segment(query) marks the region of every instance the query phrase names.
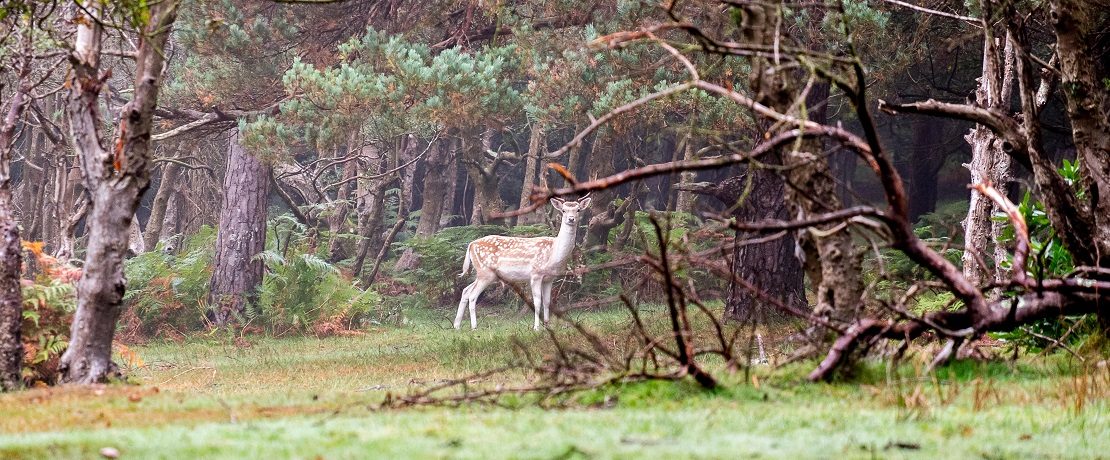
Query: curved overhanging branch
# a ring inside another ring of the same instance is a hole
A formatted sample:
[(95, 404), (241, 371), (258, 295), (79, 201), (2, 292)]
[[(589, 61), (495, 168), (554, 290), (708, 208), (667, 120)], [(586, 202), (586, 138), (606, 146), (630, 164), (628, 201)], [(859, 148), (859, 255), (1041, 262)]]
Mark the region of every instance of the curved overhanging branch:
[[(605, 189), (636, 180), (680, 172), (714, 169), (734, 164), (743, 163), (756, 159), (778, 148), (791, 143), (800, 138), (808, 138), (825, 136), (834, 138), (850, 144), (853, 148), (867, 148), (858, 137), (838, 127), (831, 127), (813, 123), (812, 126), (784, 131), (750, 151), (694, 160), (682, 160), (649, 165), (624, 171), (613, 175), (584, 182), (575, 182), (572, 186), (556, 189), (536, 189), (531, 196), (532, 205), (506, 213), (492, 213), (490, 217), (499, 218), (512, 217), (532, 212), (542, 206), (549, 198), (568, 196)], [(559, 170), (561, 166), (555, 166), (551, 169)]]
[(911, 113), (973, 121), (988, 128), (1003, 140), (1002, 150), (1032, 172), (1049, 205), (1049, 216), (1055, 226), (1061, 229), (1061, 235), (1067, 245), (1085, 264), (1092, 261), (1083, 259), (1092, 252), (1090, 240), (1092, 235), (1093, 219), (1088, 211), (1080, 205), (1073, 192), (1052, 162), (1041, 150), (1037, 128), (1034, 124), (1036, 119), (1033, 97), (1028, 96), (1027, 87), (1031, 87), (1028, 65), (1018, 65), (1021, 75), (1024, 126), (1000, 111), (971, 105), (940, 102), (932, 99), (908, 104), (892, 104), (879, 99), (879, 109), (892, 114)]
[(919, 114), (938, 117), (953, 118), (974, 122), (987, 127), (997, 134), (1003, 141), (1002, 150), (1012, 156), (1024, 166), (1029, 169), (1033, 168), (1027, 140), (1022, 128), (1016, 121), (1000, 111), (971, 105), (942, 102), (932, 99), (913, 103), (897, 104), (880, 99), (878, 103), (878, 109), (891, 115), (904, 114)]
[[(825, 358), (807, 378), (812, 381), (827, 381), (831, 379), (835, 371), (860, 344), (878, 338), (897, 340), (912, 340), (930, 331), (944, 336), (938, 329), (929, 326), (928, 321), (960, 333), (950, 338), (963, 338), (970, 334), (964, 333), (977, 319), (969, 309), (956, 312), (933, 312), (920, 319), (905, 321), (896, 321), (865, 319), (856, 323), (844, 334), (835, 341)], [(1013, 299), (1003, 299), (990, 304), (991, 315), (982, 319), (982, 325), (973, 329), (975, 334), (990, 332), (1006, 332), (1041, 319), (1095, 313), (1099, 305), (1110, 301), (1104, 293), (1081, 293), (1039, 292), (1026, 294)]]

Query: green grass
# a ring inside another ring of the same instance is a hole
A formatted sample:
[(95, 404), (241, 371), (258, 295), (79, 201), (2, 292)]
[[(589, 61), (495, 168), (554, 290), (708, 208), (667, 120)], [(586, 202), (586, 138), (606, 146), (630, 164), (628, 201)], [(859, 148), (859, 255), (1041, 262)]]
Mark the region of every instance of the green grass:
[[(547, 336), (530, 331), (531, 317), (481, 315), (479, 332), (447, 330), (449, 312), (415, 315), (406, 327), (373, 329), (363, 336), (284, 339), (246, 337), (250, 345), (221, 336), (198, 336), (182, 344), (160, 343), (134, 347), (146, 365), (129, 373), (137, 385), (118, 384), (94, 388), (44, 388), (0, 396), (0, 458), (93, 458), (102, 447), (117, 447), (125, 458), (744, 458), (1096, 458), (1110, 451), (1110, 370), (1080, 365), (1065, 355), (1007, 363), (957, 362), (931, 377), (919, 377), (919, 365), (909, 364), (891, 381), (880, 364), (863, 365), (851, 383), (809, 384), (800, 380), (814, 363), (797, 363), (775, 371), (759, 367), (751, 375), (727, 373), (713, 362), (706, 365), (725, 383), (723, 389), (707, 393), (691, 382), (641, 382), (589, 391), (573, 398), (571, 408), (547, 411), (530, 405), (515, 410), (477, 406), (375, 410), (387, 393), (399, 394), (505, 364), (512, 356), (510, 342), (514, 337), (543, 355)], [(626, 324), (620, 311), (579, 316), (615, 345)], [(485, 381), (482, 385), (522, 383), (530, 376), (512, 373)], [(646, 314), (655, 327), (666, 325), (661, 311)]]

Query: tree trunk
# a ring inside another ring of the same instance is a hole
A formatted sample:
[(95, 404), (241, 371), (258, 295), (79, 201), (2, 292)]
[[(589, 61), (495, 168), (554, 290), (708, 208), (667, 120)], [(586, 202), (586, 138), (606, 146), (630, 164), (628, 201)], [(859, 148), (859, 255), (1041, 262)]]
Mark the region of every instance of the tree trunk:
[[(998, 255), (1000, 250), (1005, 254), (1004, 248), (996, 248), (991, 235), (1002, 228), (996, 229), (991, 219), (996, 205), (976, 191), (971, 191), (969, 199), (969, 209), (964, 224), (964, 253), (962, 258), (963, 274), (971, 283), (978, 285), (983, 283), (985, 273), (990, 277), (996, 276), (994, 270), (1001, 260), (990, 260)], [(977, 103), (986, 109), (1008, 110), (1013, 69), (1013, 45), (1011, 40), (1006, 41), (1006, 50), (1002, 56), (997, 56), (996, 45), (991, 46), (992, 40), (988, 39), (984, 48), (983, 69), (976, 92)], [(988, 127), (977, 125), (964, 137), (972, 148), (972, 160), (967, 166), (971, 176), (971, 184), (986, 183), (1004, 185), (1005, 177), (995, 177), (999, 170), (1008, 172), (1010, 160), (1001, 148), (1002, 142)], [(986, 262), (986, 266), (981, 266), (980, 261)]]
[[(544, 127), (535, 121), (531, 131), (520, 197), (518, 204), (518, 209), (522, 209), (531, 205), (531, 194), (536, 185), (536, 179), (538, 163), (546, 152), (546, 137)], [(535, 212), (519, 216), (516, 223), (520, 225), (527, 225), (537, 223), (541, 220), (541, 214)]]
[[(172, 0), (150, 5), (148, 24), (140, 37), (136, 60), (133, 99), (122, 108), (117, 133), (118, 139), (110, 152), (101, 145), (97, 129), (102, 120), (97, 112), (98, 98), (102, 85), (99, 69), (102, 30), (100, 19), (83, 17), (78, 22), (75, 47), (70, 59), (73, 69), (67, 111), (72, 141), (80, 156), (91, 204), (87, 222), (88, 240), (82, 276), (77, 285), (78, 306), (74, 316), (68, 347), (60, 359), (59, 368), (63, 382), (86, 384), (101, 382), (117, 372), (117, 366), (111, 362), (111, 346), (125, 288), (123, 262), (126, 255), (128, 231), (143, 192), (149, 184), (151, 152), (150, 143), (152, 119), (163, 72), (164, 46), (175, 19), (178, 4)], [(95, 6), (76, 15), (98, 14)]]
[[(1092, 240), (1088, 244), (1096, 246), (1093, 264), (1110, 269), (1110, 177), (1110, 92), (1106, 89), (1107, 75), (1098, 73), (1100, 69), (1105, 71), (1105, 49), (1097, 49), (1098, 38), (1107, 28), (1108, 20), (1104, 11), (1097, 3), (1078, 0), (1053, 0), (1050, 7), (1051, 23), (1057, 35), (1057, 52), (1060, 58), (1061, 86), (1065, 88), (1066, 104), (1086, 195), (1090, 216), (1088, 224)], [(1110, 309), (1104, 305), (1099, 308), (1097, 314), (1104, 337), (1110, 337)], [(1023, 112), (1029, 112), (1033, 102), (1028, 100), (1027, 94), (1023, 94)], [(1021, 77), (1023, 81), (1031, 81), (1030, 68), (1025, 66)], [(1060, 218), (1050, 215), (1059, 229)], [(1092, 259), (1088, 251), (1084, 258)]]
[[(328, 217), (330, 236), (328, 251), (328, 261), (334, 264), (346, 258), (339, 235), (350, 231), (347, 219), (350, 207), (351, 193), (355, 186), (355, 181), (358, 174), (357, 161), (350, 160), (343, 164), (342, 180), (346, 183), (339, 186), (336, 199)], [(349, 145), (348, 155), (351, 149), (356, 148), (353, 140)]]
[[(400, 196), (398, 201), (399, 207), (406, 214), (410, 212), (414, 202), (416, 190), (416, 181), (417, 163), (414, 163), (399, 170), (399, 178)], [(407, 164), (422, 152), (419, 147), (420, 141), (414, 134), (407, 134), (400, 139), (397, 147), (394, 162), (395, 168)], [(392, 178), (383, 178), (383, 184), (394, 183)], [(429, 155), (435, 147), (427, 144)], [(446, 168), (442, 173), (449, 177), (448, 170), (453, 168)], [(383, 160), (383, 167), (388, 164), (388, 160)]]
[[(586, 249), (595, 248), (603, 248), (607, 242), (610, 230), (616, 226), (608, 223), (612, 220), (608, 218), (607, 213), (612, 209), (611, 204), (614, 200), (615, 193), (613, 189), (607, 188), (592, 193), (593, 203), (583, 220), (588, 223), (584, 240)], [(607, 177), (615, 173), (614, 152), (612, 148), (591, 148), (582, 152), (588, 155), (585, 159), (586, 165), (584, 173), (585, 179), (592, 179), (600, 177)], [(594, 143), (602, 142), (602, 136), (612, 132), (599, 132), (595, 138)]]
[[(861, 257), (854, 244), (850, 227), (837, 228), (835, 223), (798, 232), (798, 242), (805, 255), (804, 269), (816, 291), (816, 314), (829, 316), (845, 321), (850, 320), (861, 305), (863, 283), (860, 271)], [(785, 175), (791, 186), (785, 188), (784, 195), (790, 215), (796, 218), (805, 218), (842, 208), (820, 140), (808, 139), (781, 151), (782, 164), (788, 168)], [(749, 82), (756, 95), (756, 100), (783, 113), (790, 113), (798, 92), (790, 80), (790, 74), (783, 70), (767, 71), (775, 64), (769, 61), (754, 60)], [(745, 7), (743, 38), (746, 42), (769, 46), (776, 41), (773, 7), (754, 5)], [(759, 196), (766, 192), (756, 190), (753, 195)]]
[[(690, 213), (694, 212), (695, 194), (691, 192), (677, 191), (675, 210), (679, 212)], [(684, 152), (682, 160), (687, 161), (693, 160), (697, 151), (692, 133), (686, 137), (684, 143)], [(691, 183), (695, 181), (697, 174), (693, 171), (685, 171), (680, 174), (680, 183)]]
[(132, 217), (129, 227), (128, 248), (130, 255), (137, 255), (146, 252), (145, 240), (143, 236), (139, 220), (137, 215)]
[(641, 210), (640, 203), (641, 199), (638, 192), (640, 190), (634, 187), (634, 193), (626, 199), (633, 201), (625, 208), (622, 226), (616, 237), (611, 247), (614, 252), (621, 252), (626, 246), (636, 225), (636, 212)]
[[(354, 277), (360, 277), (368, 254), (371, 248), (377, 240), (377, 235), (383, 219), (385, 199), (384, 195), (385, 185), (390, 182), (387, 178), (357, 179), (355, 207), (357, 216), (357, 232), (359, 236), (355, 261), (352, 267)], [(363, 148), (362, 156), (369, 164), (367, 170), (369, 174), (374, 175), (380, 174), (389, 167), (390, 163), (384, 154), (380, 153), (372, 144)], [(394, 156), (400, 161), (400, 154)], [(402, 190), (401, 196), (405, 195)]]
[[(169, 193), (168, 202), (166, 206), (162, 224), (157, 237), (157, 241), (168, 241), (176, 235), (183, 233), (182, 228), (182, 221), (184, 202), (180, 190), (176, 188)], [(168, 249), (177, 247), (177, 242), (173, 242), (169, 244)], [(181, 181), (180, 177), (177, 181)]]
[[(463, 207), (462, 203), (465, 201), (464, 193), (458, 190), (458, 181), (460, 176), (466, 172), (461, 172), (457, 162), (451, 161), (445, 168), (444, 172), (447, 181), (445, 186), (446, 192), (439, 226), (440, 229), (459, 225), (459, 221), (463, 213), (459, 208)], [(410, 200), (405, 202), (412, 207), (411, 195)]]
[[(580, 179), (579, 172), (581, 160), (583, 153), (588, 157), (597, 141), (597, 137), (601, 134), (595, 134), (594, 139), (587, 144), (586, 139), (572, 147), (568, 154), (565, 167), (576, 179)], [(569, 182), (564, 179), (560, 176), (560, 180), (553, 183), (561, 183), (563, 187), (568, 186)], [(577, 133), (581, 127), (576, 125), (574, 132)], [(603, 127), (599, 132), (599, 133), (605, 129)]]
[(75, 255), (74, 246), (74, 241), (77, 237), (76, 228), (79, 222), (88, 215), (88, 196), (81, 185), (82, 179), (81, 167), (69, 164), (63, 152), (58, 150), (62, 166), (57, 171), (58, 177), (55, 207), (56, 216), (55, 223), (55, 255), (67, 259)]
[[(770, 241), (748, 244), (738, 244), (734, 249), (733, 272), (735, 276), (746, 281), (772, 298), (781, 300), (785, 304), (805, 310), (806, 303), (802, 265), (795, 254), (797, 246), (793, 235), (788, 234), (780, 238)], [(748, 177), (744, 175), (731, 178), (718, 185), (715, 195), (728, 207), (737, 206), (731, 214), (740, 222), (752, 222), (766, 219), (789, 220), (789, 213), (783, 200), (785, 184), (775, 172), (765, 169), (755, 169), (748, 172), (751, 177), (751, 191), (745, 198), (745, 189), (748, 185)], [(736, 283), (731, 282), (725, 312), (728, 318), (746, 323), (751, 322), (763, 323), (771, 317), (772, 309), (754, 293), (748, 291)], [(737, 235), (738, 240), (742, 242), (745, 237), (757, 238), (763, 235)], [(742, 204), (736, 206), (742, 198)]]
[(155, 248), (162, 237), (162, 230), (166, 220), (166, 216), (169, 200), (174, 193), (181, 166), (174, 162), (168, 162), (164, 166), (159, 183), (158, 189), (151, 207), (151, 212), (147, 222), (145, 233), (145, 245), (148, 250)]
[(491, 159), (489, 153), (492, 141), (493, 130), (488, 130), (482, 134), (481, 143), (477, 146), (468, 147), (466, 152), (468, 159), (466, 164), (471, 180), (475, 187), (475, 192), (471, 222), (475, 225), (496, 224), (502, 223), (504, 219), (494, 218), (490, 214), (504, 212), (505, 206), (499, 192), (499, 177), (496, 170), (498, 162), (496, 158)]
[(23, 299), (20, 285), (22, 252), (18, 224), (15, 217), (11, 184), (11, 168), (13, 136), (23, 113), (30, 100), (30, 86), (27, 78), (30, 72), (31, 55), (22, 58), (22, 68), (19, 73), (19, 86), (9, 103), (8, 110), (0, 126), (0, 391), (11, 391), (21, 387), (22, 356), (24, 352), (21, 333)]
[(446, 188), (447, 180), (445, 172), (449, 170), (452, 163), (452, 150), (455, 142), (448, 140), (441, 140), (438, 146), (432, 150), (426, 158), (426, 171), (423, 179), (424, 184), (422, 192), (422, 205), (420, 217), (416, 232), (417, 236), (429, 236), (434, 234), (438, 231), (442, 213), (444, 209), (443, 202), (448, 191)]
[(25, 211), (18, 216), (22, 223), (23, 229), (23, 238), (34, 241), (42, 241), (41, 229), (45, 217), (46, 199), (45, 187), (48, 183), (49, 166), (44, 154), (45, 150), (46, 137), (41, 129), (35, 129), (28, 126), (32, 139), (24, 163), (18, 188), (14, 194), (16, 203), (22, 203)]
[(225, 326), (245, 313), (246, 304), (257, 301), (257, 290), (262, 281), (264, 265), (256, 256), (265, 249), (267, 202), (270, 185), (270, 175), (267, 165), (251, 154), (241, 145), (239, 132), (233, 131), (229, 138), (229, 154), (223, 188), (223, 197), (220, 214), (214, 267), (210, 283), (209, 302), (214, 323), (219, 326)]
[[(449, 166), (453, 165), (451, 151), (453, 144), (451, 140), (442, 139), (434, 149), (430, 150), (425, 160), (426, 171), (424, 177), (421, 212), (416, 231), (416, 237), (426, 237), (434, 234), (438, 231), (442, 213), (444, 209), (443, 202), (447, 192), (447, 178), (444, 172), (450, 170)], [(415, 267), (418, 260), (417, 256), (411, 249), (407, 249), (402, 255), (394, 267), (398, 271), (411, 269)]]
[[(11, 195), (8, 176), (9, 160), (6, 154), (0, 161), (0, 204), (0, 391), (8, 391), (19, 388), (21, 384), (22, 359), (24, 351), (21, 336), (22, 312), (22, 295), (20, 283), (22, 250), (16, 221), (12, 209)], [(0, 135), (0, 142), (5, 141)]]
[[(1108, 19), (1097, 3), (1078, 0), (1053, 0), (1051, 4), (1051, 21), (1057, 35), (1061, 69), (1061, 87), (1065, 88), (1066, 104), (1084, 185), (1087, 190), (1087, 203), (1093, 216), (1093, 243), (1099, 256), (1095, 262), (1102, 267), (1110, 267), (1110, 115), (1110, 93), (1106, 85), (1108, 75), (1098, 73), (1100, 69), (1105, 71), (1105, 50), (1097, 49), (1098, 35), (1106, 32)], [(1106, 317), (1110, 320), (1110, 309), (1103, 308)], [(1104, 60), (1100, 67), (1100, 57)]]
[(943, 166), (946, 156), (941, 149), (941, 142), (944, 127), (940, 119), (932, 117), (916, 117), (912, 120), (914, 132), (907, 173), (908, 179), (906, 183), (909, 202), (909, 216), (911, 221), (916, 221), (920, 216), (934, 211), (936, 206), (939, 169)]

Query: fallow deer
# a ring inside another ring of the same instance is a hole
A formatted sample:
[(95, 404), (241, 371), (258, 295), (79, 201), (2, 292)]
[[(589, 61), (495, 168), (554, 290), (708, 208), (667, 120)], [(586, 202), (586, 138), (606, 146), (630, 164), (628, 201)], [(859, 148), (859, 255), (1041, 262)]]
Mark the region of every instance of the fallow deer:
[(459, 330), (465, 309), (469, 306), (471, 329), (477, 329), (475, 306), (479, 297), (489, 284), (500, 279), (509, 282), (529, 281), (535, 314), (534, 330), (539, 330), (541, 308), (544, 324), (548, 322), (552, 286), (556, 277), (562, 273), (574, 247), (579, 213), (590, 205), (591, 198), (585, 197), (577, 201), (566, 201), (553, 197), (550, 202), (562, 215), (561, 226), (557, 236), (528, 238), (493, 235), (477, 239), (468, 245), (460, 277), (466, 276), (472, 263), (476, 272), (476, 280), (463, 290), (454, 322), (454, 328)]

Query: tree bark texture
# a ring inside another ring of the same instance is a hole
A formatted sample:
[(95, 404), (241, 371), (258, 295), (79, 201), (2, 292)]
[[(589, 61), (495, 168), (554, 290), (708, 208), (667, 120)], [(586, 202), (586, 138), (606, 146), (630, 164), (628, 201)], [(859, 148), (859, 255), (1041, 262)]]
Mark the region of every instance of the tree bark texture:
[(128, 231), (129, 233), (128, 249), (130, 254), (135, 255), (141, 254), (147, 251), (145, 244), (145, 241), (137, 214), (131, 220)]
[[(399, 178), (396, 182), (400, 188), (399, 207), (407, 215), (411, 210), (414, 202), (416, 190), (416, 177), (417, 167), (414, 163), (399, 170)], [(416, 159), (416, 156), (422, 152), (419, 147), (420, 140), (414, 135), (410, 133), (402, 137), (398, 142), (393, 161), (395, 168), (407, 164)], [(449, 170), (454, 171), (450, 167), (440, 173), (450, 178)], [(394, 183), (392, 178), (383, 178), (385, 184)], [(388, 164), (388, 160), (383, 160), (383, 170)], [(435, 148), (429, 144), (424, 147), (430, 149)]]
[(44, 241), (41, 232), (44, 221), (47, 195), (44, 189), (48, 184), (47, 176), (50, 171), (50, 166), (44, 154), (46, 139), (42, 129), (36, 129), (29, 127), (31, 142), (26, 154), (19, 184), (13, 192), (15, 203), (24, 205), (22, 212), (16, 208), (16, 217), (22, 222), (23, 238), (33, 241)]
[[(532, 125), (531, 131), (520, 196), (518, 203), (518, 210), (531, 205), (531, 193), (536, 184), (538, 164), (546, 152), (546, 134), (543, 126), (537, 122)], [(527, 225), (537, 223), (542, 220), (542, 214), (535, 212), (519, 216), (517, 220), (517, 225)]]
[[(739, 244), (735, 249), (733, 267), (734, 274), (773, 298), (781, 300), (784, 304), (805, 309), (807, 304), (805, 296), (804, 275), (801, 263), (796, 254), (797, 244), (793, 235), (788, 234), (774, 240), (750, 244)], [(719, 184), (716, 196), (728, 206), (735, 208), (732, 214), (739, 222), (750, 222), (767, 219), (789, 220), (789, 213), (783, 198), (785, 185), (781, 177), (767, 169), (749, 170), (751, 185), (747, 184), (749, 176), (736, 176)], [(765, 305), (758, 296), (731, 282), (725, 314), (728, 318), (744, 322), (755, 321), (762, 324), (769, 319), (773, 310)], [(760, 235), (736, 235), (742, 243), (745, 236), (757, 239)], [(745, 190), (750, 186), (751, 193), (745, 197)]]
[[(1086, 192), (1085, 212), (1090, 216), (1085, 223), (1091, 234), (1094, 251), (1076, 258), (1079, 262), (1110, 269), (1110, 91), (1106, 87), (1107, 75), (1098, 73), (1100, 69), (1106, 72), (1104, 50), (1096, 50), (1097, 34), (1104, 34), (1109, 22), (1105, 13), (1106, 5), (1080, 0), (1055, 0), (1050, 3), (1050, 21), (1057, 35), (1057, 52), (1060, 59), (1061, 83), (1066, 99), (1066, 106), (1071, 124), (1073, 139), (1081, 169), (1082, 185)], [(1104, 336), (1110, 337), (1110, 307), (1102, 305), (1096, 310)], [(1034, 111), (1038, 101), (1030, 101), (1031, 97), (1023, 91), (1023, 113)], [(1027, 66), (1020, 69), (1023, 88), (1029, 86), (1031, 69)], [(1069, 243), (1074, 254), (1079, 245)]]
[[(6, 154), (0, 161), (0, 206), (0, 391), (8, 391), (21, 387), (22, 356), (24, 351), (21, 336), (22, 310), (22, 293), (20, 284), (21, 268), (21, 246), (17, 223), (13, 214), (8, 172), (10, 163), (8, 158)], [(0, 143), (4, 140), (0, 134)]]
[[(384, 195), (385, 187), (389, 180), (385, 178), (368, 179), (360, 178), (356, 184), (355, 208), (357, 216), (357, 233), (359, 237), (353, 269), (353, 276), (360, 277), (368, 254), (371, 248), (378, 239), (377, 236), (383, 219), (385, 199)], [(362, 148), (362, 156), (369, 166), (367, 170), (370, 175), (378, 175), (389, 166), (389, 160), (371, 144)], [(400, 209), (399, 212), (408, 212)], [(399, 159), (401, 155), (395, 155)], [(402, 190), (401, 196), (405, 195)]]
[(482, 134), (481, 141), (478, 145), (468, 145), (466, 149), (466, 168), (475, 187), (472, 217), (472, 225), (499, 224), (504, 220), (491, 217), (492, 213), (499, 213), (505, 211), (505, 204), (499, 193), (500, 178), (497, 174), (497, 168), (501, 160), (500, 156), (491, 158), (490, 150), (492, 143), (493, 130), (488, 130)]
[[(798, 233), (798, 241), (805, 255), (805, 271), (817, 293), (815, 313), (832, 316), (842, 320), (849, 320), (860, 306), (863, 287), (860, 270), (861, 256), (854, 246), (850, 227), (840, 228), (830, 224), (817, 228), (809, 228)], [(797, 218), (804, 218), (842, 208), (820, 140), (805, 140), (795, 147), (781, 151), (782, 164), (787, 168), (785, 175), (791, 186), (784, 188), (784, 195), (790, 214)], [(783, 113), (789, 112), (799, 92), (791, 83), (789, 74), (782, 70), (774, 70), (774, 62), (755, 58), (749, 84), (756, 95), (756, 100)], [(745, 7), (742, 36), (746, 42), (772, 47), (776, 38), (772, 7), (759, 5)], [(762, 190), (755, 190), (754, 194), (764, 194)]]
[[(675, 210), (679, 212), (690, 213), (694, 212), (695, 196), (693, 192), (677, 191)], [(683, 156), (682, 160), (687, 161), (695, 159), (696, 151), (694, 139), (691, 131), (683, 143)], [(695, 181), (697, 174), (693, 171), (680, 172), (680, 183), (690, 183)]]
[(257, 292), (262, 280), (264, 265), (256, 256), (265, 249), (267, 202), (270, 185), (270, 174), (267, 165), (247, 151), (241, 143), (239, 134), (236, 130), (229, 136), (229, 152), (223, 188), (224, 193), (219, 220), (214, 267), (210, 283), (210, 302), (214, 323), (219, 326), (225, 326), (237, 319), (245, 312), (246, 304), (257, 301)]
[(19, 86), (9, 103), (8, 109), (0, 125), (0, 391), (11, 391), (21, 387), (22, 356), (24, 352), (21, 333), (23, 297), (20, 283), (22, 250), (18, 225), (14, 211), (11, 170), (13, 136), (26, 107), (30, 102), (30, 86), (27, 80), (30, 70), (30, 50), (21, 60), (22, 67), (19, 72)]
[[(588, 223), (585, 234), (585, 247), (603, 249), (606, 245), (610, 231), (616, 225), (613, 221), (611, 212), (615, 212), (615, 208), (611, 205), (614, 199), (615, 193), (613, 189), (608, 188), (594, 192), (591, 196), (594, 203), (587, 212), (589, 217), (582, 219)], [(585, 168), (582, 174), (588, 179), (610, 176), (616, 172), (614, 151), (610, 144), (599, 143), (608, 132), (599, 131), (590, 149), (580, 150), (580, 154), (586, 154), (585, 159), (581, 158), (577, 161), (585, 161)], [(597, 145), (606, 145), (608, 148), (596, 148)]]
[(422, 205), (420, 217), (416, 232), (417, 236), (429, 236), (435, 234), (439, 229), (442, 214), (444, 209), (443, 202), (448, 191), (446, 187), (447, 183), (447, 174), (452, 163), (454, 141), (449, 140), (441, 140), (438, 146), (430, 151), (426, 159), (426, 172), (423, 179)]
[[(163, 72), (164, 46), (176, 17), (178, 2), (166, 1), (151, 5), (148, 23), (140, 37), (136, 60), (133, 99), (122, 107), (114, 145), (110, 150), (103, 147), (98, 132), (101, 119), (97, 101), (105, 79), (99, 74), (99, 61), (103, 31), (99, 19), (84, 17), (78, 24), (74, 49), (70, 57), (72, 68), (67, 109), (72, 141), (79, 155), (91, 202), (87, 221), (88, 239), (82, 276), (77, 285), (78, 306), (74, 316), (68, 347), (61, 358), (59, 368), (63, 382), (86, 384), (101, 382), (118, 371), (111, 361), (111, 346), (125, 288), (123, 265), (127, 250), (129, 228), (143, 192), (149, 184), (151, 155), (150, 142), (152, 119)], [(95, 7), (75, 14), (97, 14)]]
[[(466, 219), (462, 217), (464, 213), (461, 209), (465, 200), (465, 194), (459, 188), (459, 178), (466, 173), (461, 170), (457, 162), (451, 162), (446, 168), (443, 173), (446, 177), (446, 188), (447, 192), (445, 197), (439, 227), (444, 228), (460, 225)], [(409, 199), (406, 203), (411, 207), (412, 203), (410, 194)]]
[[(50, 197), (44, 210), (44, 218), (42, 232), (42, 239), (55, 256), (67, 259), (73, 255), (73, 243), (76, 223), (87, 209), (82, 207), (86, 198), (81, 185), (81, 174), (79, 166), (71, 163), (61, 144), (54, 144), (51, 155), (52, 159), (51, 185), (49, 189)], [(82, 202), (77, 202), (78, 196)]]
[[(804, 282), (804, 272), (796, 254), (797, 246), (793, 235), (788, 234), (770, 241), (748, 243), (743, 240), (765, 236), (761, 234), (744, 235), (737, 233), (738, 245), (734, 248), (732, 269), (736, 278), (745, 280), (771, 297), (797, 308), (806, 309)], [(678, 184), (676, 188), (694, 193), (713, 197), (731, 209), (731, 215), (741, 222), (753, 222), (766, 219), (789, 220), (789, 214), (783, 198), (785, 185), (781, 177), (767, 169), (753, 169), (716, 183), (703, 182)], [(743, 322), (756, 321), (762, 322), (770, 318), (771, 309), (765, 307), (758, 296), (736, 283), (730, 283), (725, 312), (727, 318)]]
[[(176, 186), (174, 190), (170, 191), (167, 204), (164, 210), (165, 214), (162, 220), (162, 224), (156, 241), (168, 241), (176, 235), (183, 233), (183, 220), (185, 201), (180, 190)], [(176, 242), (169, 244), (168, 249), (172, 249), (178, 246)], [(182, 182), (181, 177), (175, 182)]]
[[(343, 164), (342, 177), (343, 184), (339, 186), (336, 198), (329, 211), (328, 222), (330, 237), (328, 249), (328, 261), (334, 264), (346, 258), (342, 245), (340, 234), (349, 232), (348, 221), (348, 216), (352, 199), (351, 194), (356, 185), (355, 181), (358, 174), (358, 162), (354, 160), (348, 160)], [(349, 144), (350, 149), (356, 148), (354, 141)]]
[(1110, 92), (1105, 85), (1109, 76), (1098, 72), (1107, 70), (1099, 61), (1100, 55), (1105, 60), (1105, 50), (1096, 50), (1097, 34), (1104, 33), (1108, 22), (1105, 13), (1105, 3), (1079, 0), (1053, 0), (1051, 4), (1050, 19), (1057, 36), (1057, 51), (1060, 58), (1061, 82), (1083, 180), (1083, 186), (1087, 191), (1085, 204), (1092, 216), (1093, 242), (1096, 255), (1091, 262), (1102, 267), (1110, 267)]
[(157, 192), (154, 199), (144, 235), (145, 239), (145, 245), (148, 250), (156, 247), (162, 236), (170, 197), (174, 194), (181, 167), (178, 163), (168, 161), (163, 168), (160, 178)]
[[(989, 278), (1002, 275), (991, 272), (1001, 260), (989, 261), (999, 255), (1005, 255), (1005, 248), (995, 248), (993, 236), (1002, 229), (991, 222), (991, 217), (995, 210), (995, 204), (976, 191), (971, 191), (969, 199), (969, 209), (964, 224), (964, 253), (962, 259), (964, 277), (977, 286), (982, 283), (985, 275)], [(971, 161), (967, 166), (971, 175), (971, 184), (986, 183), (1003, 185), (1009, 180), (1010, 158), (1002, 149), (1002, 141), (991, 129), (977, 124), (965, 137), (972, 149)], [(1012, 42), (1006, 41), (1006, 52), (999, 54), (997, 47), (988, 39), (984, 48), (983, 71), (976, 93), (977, 104), (990, 109), (1008, 110), (1011, 93), (1013, 69), (1013, 53)], [(987, 266), (980, 266), (979, 261), (987, 261)], [(1003, 171), (1007, 177), (998, 177)]]
[[(431, 149), (425, 159), (426, 172), (424, 174), (421, 211), (416, 231), (416, 237), (426, 237), (434, 234), (438, 231), (444, 207), (443, 203), (448, 192), (447, 187), (447, 175), (451, 169), (453, 153), (452, 149), (454, 142), (448, 139), (440, 139), (436, 147)], [(418, 261), (417, 255), (410, 248), (405, 251), (394, 266), (396, 270), (407, 270), (415, 267)]]

